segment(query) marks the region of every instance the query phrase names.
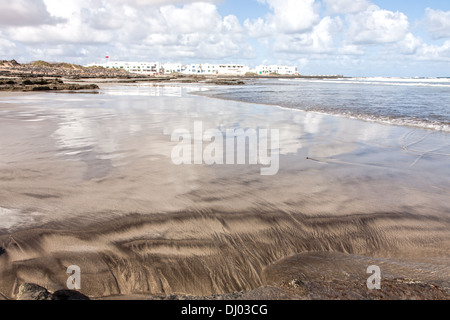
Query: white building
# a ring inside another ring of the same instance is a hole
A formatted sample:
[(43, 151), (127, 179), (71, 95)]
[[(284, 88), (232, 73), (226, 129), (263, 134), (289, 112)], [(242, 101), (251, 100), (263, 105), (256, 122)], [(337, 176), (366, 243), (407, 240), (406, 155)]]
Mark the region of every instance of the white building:
[(248, 66), (237, 64), (220, 64), (218, 68), (218, 74), (223, 75), (244, 75), (250, 71), (250, 69)]
[(204, 64), (190, 64), (186, 65), (184, 70), (183, 72), (184, 74), (193, 75), (216, 75), (218, 71), (218, 65), (210, 64), (206, 63)]
[(91, 64), (87, 67), (94, 66), (98, 66), (103, 67), (107, 69), (119, 69), (127, 71), (131, 73), (143, 74), (158, 75), (164, 72), (164, 71), (160, 63), (156, 62), (133, 62), (117, 61), (113, 62), (109, 61), (107, 63), (101, 64)]
[(187, 65), (183, 73), (191, 75), (196, 75), (194, 74), (201, 75), (244, 75), (251, 70), (248, 66), (237, 64), (212, 64), (206, 63), (204, 64), (191, 64)]
[(203, 73), (203, 74), (210, 75), (214, 75), (218, 74), (219, 66), (216, 64), (212, 64), (206, 63), (201, 65), (201, 69)]
[(286, 75), (298, 75), (298, 68), (294, 66), (276, 65), (272, 65), (268, 66), (264, 65), (260, 65), (255, 68), (254, 72), (259, 75), (267, 75), (271, 74)]
[(115, 62), (109, 61), (102, 64), (92, 64), (87, 66), (100, 66), (109, 69), (122, 69), (131, 73), (155, 75), (170, 74), (180, 73), (190, 75), (222, 75), (243, 76), (250, 72), (260, 75), (268, 75), (272, 74), (285, 75), (298, 75), (298, 70), (296, 66), (274, 65), (261, 65), (251, 70), (248, 66), (240, 64), (211, 64), (207, 63), (201, 64), (188, 64), (184, 65), (180, 63), (171, 63), (161, 64), (157, 62), (129, 62), (119, 61)]
[(162, 65), (162, 67), (164, 70), (164, 74), (168, 74), (183, 73), (186, 68), (186, 66), (180, 63), (166, 63)]

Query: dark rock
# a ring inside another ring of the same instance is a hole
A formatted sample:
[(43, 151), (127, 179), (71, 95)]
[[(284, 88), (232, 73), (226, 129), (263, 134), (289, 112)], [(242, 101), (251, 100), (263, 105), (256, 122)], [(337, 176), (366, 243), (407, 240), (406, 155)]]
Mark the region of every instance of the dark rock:
[(66, 84), (58, 86), (58, 90), (68, 90), (72, 91), (81, 90), (94, 90), (99, 89), (98, 85), (94, 84), (83, 85), (75, 84)]
[(17, 300), (52, 300), (52, 295), (44, 288), (35, 284), (25, 283), (20, 286), (18, 295)]
[(44, 91), (65, 90), (69, 91), (88, 90), (98, 90), (99, 86), (95, 84), (66, 84), (60, 79), (28, 79), (30, 78), (17, 82), (10, 80), (5, 83), (5, 79), (0, 80), (0, 91)]
[(218, 79), (216, 80), (212, 80), (207, 82), (210, 83), (217, 85), (231, 86), (236, 85), (244, 85), (245, 83), (245, 82), (235, 79)]
[(10, 60), (9, 63), (14, 66), (20, 66), (20, 65), (17, 61), (13, 59), (14, 60)]
[(42, 86), (38, 85), (39, 86), (34, 86), (32, 87), (32, 91), (46, 91), (51, 90), (50, 87), (46, 86)]
[(54, 293), (52, 297), (52, 300), (90, 300), (89, 297), (88, 297), (77, 291), (69, 290), (59, 290)]
[(0, 256), (6, 253), (6, 250), (4, 248), (0, 247)]

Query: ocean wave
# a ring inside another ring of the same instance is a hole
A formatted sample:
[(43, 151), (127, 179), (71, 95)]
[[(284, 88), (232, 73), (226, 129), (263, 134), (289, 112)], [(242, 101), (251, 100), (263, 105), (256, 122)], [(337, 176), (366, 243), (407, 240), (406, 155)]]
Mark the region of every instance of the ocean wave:
[(450, 79), (444, 78), (423, 79), (405, 78), (345, 78), (341, 79), (278, 79), (279, 81), (284, 82), (307, 82), (322, 83), (345, 84), (351, 84), (374, 85), (399, 86), (406, 86), (413, 87), (417, 86), (430, 87), (437, 87), (450, 88)]
[(348, 118), (366, 121), (370, 122), (374, 122), (391, 125), (406, 126), (432, 130), (446, 132), (450, 133), (450, 124), (447, 124), (434, 121), (430, 121), (415, 119), (408, 119), (385, 117), (377, 117), (365, 115), (359, 115), (337, 114), (332, 115), (341, 115)]
[(405, 126), (431, 130), (445, 132), (450, 134), (450, 123), (444, 123), (436, 121), (432, 121), (416, 119), (397, 118), (384, 116), (377, 116), (362, 114), (355, 114), (347, 112), (336, 112), (328, 110), (318, 109), (302, 109), (277, 105), (272, 106), (285, 110), (304, 112), (311, 112), (323, 115), (334, 116), (363, 121), (384, 124), (388, 125)]

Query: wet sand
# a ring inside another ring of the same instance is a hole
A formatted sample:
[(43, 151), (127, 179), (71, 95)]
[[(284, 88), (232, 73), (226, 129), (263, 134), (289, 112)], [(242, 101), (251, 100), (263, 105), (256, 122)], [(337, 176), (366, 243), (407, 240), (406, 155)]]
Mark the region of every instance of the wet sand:
[[(0, 294), (14, 300), (22, 283), (35, 283), (53, 291), (65, 289), (68, 265), (79, 265), (82, 272), (82, 293), (93, 298), (158, 298), (170, 296), (237, 299), (406, 299), (448, 299), (450, 272), (450, 208), (448, 203), (450, 180), (447, 174), (450, 146), (448, 134), (437, 132), (376, 124), (335, 117), (189, 95), (198, 85), (153, 86), (149, 85), (113, 87), (108, 84), (99, 95), (55, 93), (0, 96)], [(281, 142), (280, 172), (275, 176), (260, 176), (260, 166), (241, 165), (174, 165), (169, 157), (176, 143), (170, 141), (171, 132), (180, 128), (192, 130), (194, 121), (203, 121), (204, 128), (275, 128), (280, 130)], [(368, 265), (379, 265), (382, 272), (382, 290), (370, 291), (366, 286)]]

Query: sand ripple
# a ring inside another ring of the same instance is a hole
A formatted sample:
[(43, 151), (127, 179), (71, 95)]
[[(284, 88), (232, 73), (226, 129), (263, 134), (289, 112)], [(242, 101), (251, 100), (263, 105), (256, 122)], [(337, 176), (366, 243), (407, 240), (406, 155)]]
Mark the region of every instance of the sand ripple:
[[(281, 212), (242, 213), (236, 214), (213, 212), (189, 212), (185, 213), (142, 216), (134, 215), (82, 230), (67, 231), (33, 230), (0, 237), (0, 246), (3, 252), (0, 257), (1, 277), (0, 290), (4, 296), (14, 297), (21, 283), (33, 282), (55, 291), (64, 288), (67, 277), (65, 270), (70, 265), (79, 265), (82, 271), (82, 293), (94, 297), (139, 294), (154, 295), (179, 294), (202, 295), (221, 294), (244, 290), (250, 290), (296, 277), (337, 279), (337, 274), (364, 273), (367, 266), (374, 263), (389, 265), (389, 274), (395, 276), (414, 273), (414, 276), (446, 286), (450, 277), (449, 262), (442, 250), (449, 245), (449, 219), (418, 216), (405, 213), (382, 213), (334, 217), (330, 216), (313, 217)], [(311, 258), (306, 258), (315, 252), (322, 252), (322, 262), (311, 267)], [(345, 255), (345, 259), (336, 259), (336, 253)], [(408, 257), (408, 252), (414, 252), (414, 258)], [(307, 255), (299, 259), (298, 254)]]

